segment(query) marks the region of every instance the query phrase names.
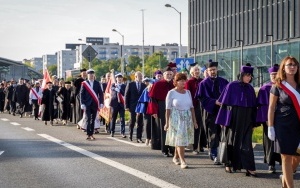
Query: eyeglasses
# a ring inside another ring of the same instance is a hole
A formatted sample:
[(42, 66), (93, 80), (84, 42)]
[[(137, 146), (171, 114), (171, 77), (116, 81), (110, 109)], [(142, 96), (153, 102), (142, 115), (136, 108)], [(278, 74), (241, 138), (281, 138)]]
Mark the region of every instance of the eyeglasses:
[(298, 67), (298, 64), (287, 64), (284, 66), (290, 67), (288, 68), (294, 67)]

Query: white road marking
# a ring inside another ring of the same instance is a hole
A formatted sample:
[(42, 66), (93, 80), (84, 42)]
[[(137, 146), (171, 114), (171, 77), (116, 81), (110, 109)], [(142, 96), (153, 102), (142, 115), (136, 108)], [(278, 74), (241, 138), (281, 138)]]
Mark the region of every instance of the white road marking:
[(3, 121), (9, 121), (9, 119), (3, 118), (0, 119)]
[(9, 124), (16, 125), (14, 126), (22, 125), (16, 122), (12, 122)]
[(89, 157), (108, 165), (118, 169), (132, 175), (156, 186), (166, 188), (164, 187), (173, 188), (179, 188), (179, 187), (173, 184), (172, 184), (160, 179), (145, 173), (122, 164), (114, 161), (110, 159), (104, 157), (88, 151), (79, 147), (70, 144), (63, 141), (50, 136), (46, 134), (37, 134), (40, 136), (58, 144)]
[(116, 141), (117, 141), (131, 145), (138, 147), (149, 147), (144, 144), (146, 143), (135, 143), (128, 141), (122, 140), (112, 137), (108, 137), (106, 138), (112, 139)]
[(28, 127), (20, 127), (23, 129), (27, 131), (35, 131), (35, 130)]
[(4, 152), (5, 151), (0, 151), (0, 155), (2, 155)]

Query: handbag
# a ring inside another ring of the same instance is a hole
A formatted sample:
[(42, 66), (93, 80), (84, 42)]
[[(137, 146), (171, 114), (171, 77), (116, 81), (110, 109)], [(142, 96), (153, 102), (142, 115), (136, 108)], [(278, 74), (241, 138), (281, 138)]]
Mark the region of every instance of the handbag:
[(222, 131), (221, 140), (219, 144), (219, 159), (221, 163), (228, 163), (228, 155), (227, 144), (227, 140), (225, 132), (226, 130), (224, 126), (222, 129)]

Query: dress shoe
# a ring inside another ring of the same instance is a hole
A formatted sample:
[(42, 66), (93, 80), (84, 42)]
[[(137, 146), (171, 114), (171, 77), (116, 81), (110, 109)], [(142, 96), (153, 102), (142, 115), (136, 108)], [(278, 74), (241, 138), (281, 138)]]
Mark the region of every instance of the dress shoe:
[(11, 114), (14, 116), (15, 116), (15, 113)]
[(95, 134), (99, 134), (99, 131), (97, 130), (93, 133)]
[(44, 124), (47, 125), (47, 121), (45, 121)]
[(89, 136), (85, 139), (87, 140), (91, 140), (91, 137)]
[(162, 153), (164, 157), (169, 157), (169, 154), (167, 153)]
[(114, 133), (111, 133), (110, 136), (113, 137), (114, 137)]
[(53, 121), (50, 121), (50, 125), (53, 126)]
[(122, 138), (126, 138), (126, 135), (122, 134)]
[(202, 147), (200, 147), (200, 152), (204, 152), (204, 148)]
[(90, 137), (91, 137), (91, 140), (95, 140), (95, 136), (94, 138), (92, 134)]
[(143, 143), (145, 142), (140, 139), (137, 139), (137, 143)]
[(21, 113), (20, 118), (22, 118), (22, 114)]
[(131, 137), (128, 138), (130, 139), (128, 140), (133, 141)]
[(257, 174), (254, 172), (251, 173), (249, 170), (246, 170), (246, 176), (255, 177), (257, 177)]
[(225, 167), (225, 172), (228, 173), (232, 173), (232, 171), (230, 167)]
[(81, 126), (77, 125), (77, 129), (80, 129), (80, 127)]
[(221, 164), (217, 157), (215, 157), (214, 160), (214, 165), (221, 165)]
[(274, 166), (269, 166), (268, 172), (271, 173), (275, 174), (276, 172), (276, 170)]

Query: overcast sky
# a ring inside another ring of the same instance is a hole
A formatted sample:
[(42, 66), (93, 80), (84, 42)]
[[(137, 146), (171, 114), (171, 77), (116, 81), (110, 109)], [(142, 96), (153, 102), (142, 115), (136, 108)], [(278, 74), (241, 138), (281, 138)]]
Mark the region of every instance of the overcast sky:
[(179, 15), (174, 9), (165, 7), (165, 4), (170, 4), (182, 13), (182, 45), (187, 45), (188, 41), (188, 0), (0, 0), (0, 57), (20, 61), (24, 59), (29, 59), (33, 57), (41, 57), (46, 54), (52, 54), (65, 48), (65, 43), (80, 43), (77, 38), (94, 37), (109, 37), (111, 43), (122, 42), (122, 37), (111, 29), (116, 29), (125, 36), (125, 45), (142, 45), (142, 14), (141, 9), (146, 9), (144, 13), (145, 35), (145, 45), (160, 45), (164, 43), (179, 43)]

